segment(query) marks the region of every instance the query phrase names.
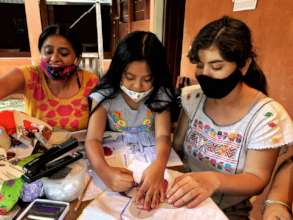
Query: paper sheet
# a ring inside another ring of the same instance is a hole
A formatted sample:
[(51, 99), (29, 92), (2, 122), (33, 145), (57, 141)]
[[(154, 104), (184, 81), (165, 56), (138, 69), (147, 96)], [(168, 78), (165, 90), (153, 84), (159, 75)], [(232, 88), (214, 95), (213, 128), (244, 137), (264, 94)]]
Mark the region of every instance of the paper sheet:
[(0, 188), (5, 180), (6, 181), (18, 178), (22, 176), (23, 174), (22, 168), (18, 166), (11, 164), (9, 161), (5, 160), (0, 160)]
[[(103, 144), (106, 157), (107, 161), (112, 165), (113, 163), (123, 165), (123, 167), (127, 167), (133, 160), (137, 160), (145, 162), (150, 163), (156, 159), (156, 148), (154, 136), (147, 133), (132, 134), (112, 132), (112, 133), (108, 132)], [(181, 160), (174, 150), (175, 149), (171, 149), (170, 155), (168, 160), (167, 167), (176, 166), (182, 166), (183, 164)]]
[[(123, 167), (132, 170), (134, 174), (134, 178), (136, 182), (140, 182), (140, 176), (143, 172), (146, 167), (156, 158), (156, 153), (155, 142), (154, 138), (144, 133), (132, 135), (116, 132), (105, 132), (103, 145), (105, 153), (105, 158), (107, 162), (110, 166), (117, 167)], [(86, 191), (82, 201), (86, 201), (91, 200), (95, 198), (102, 192), (109, 190), (104, 184), (102, 180), (93, 172), (88, 173), (94, 178), (89, 185), (88, 189)], [(167, 167), (178, 166), (183, 165), (182, 161), (172, 148), (167, 165)]]
[[(143, 219), (147, 220), (152, 219), (159, 219), (161, 220), (166, 219), (170, 220), (174, 219), (187, 219), (224, 220), (228, 220), (228, 219), (214, 202), (209, 198), (203, 202), (196, 208), (190, 209), (183, 207), (179, 208), (175, 208), (166, 203), (162, 203), (159, 208), (149, 211), (138, 210), (132, 203), (132, 199), (122, 195), (118, 193), (111, 192), (104, 189), (83, 211), (78, 220), (99, 219), (111, 220), (118, 219), (122, 219), (126, 220), (135, 219)], [(139, 181), (145, 168), (149, 165), (145, 163), (140, 161), (133, 161), (133, 163), (129, 165), (128, 169), (133, 170), (135, 180)], [(169, 183), (170, 187), (172, 183), (177, 176), (181, 175), (181, 173), (167, 169), (164, 176)]]
[(233, 12), (234, 11), (239, 11), (250, 10), (254, 10), (256, 9), (257, 1), (258, 0), (234, 0)]

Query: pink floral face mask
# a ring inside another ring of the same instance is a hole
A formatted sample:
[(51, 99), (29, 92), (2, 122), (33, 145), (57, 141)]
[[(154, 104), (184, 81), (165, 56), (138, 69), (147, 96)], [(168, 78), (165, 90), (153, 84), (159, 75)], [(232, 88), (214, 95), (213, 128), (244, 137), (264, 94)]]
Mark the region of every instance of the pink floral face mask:
[(58, 67), (54, 67), (49, 64), (48, 63), (45, 59), (42, 59), (40, 65), (41, 70), (50, 78), (54, 80), (66, 80), (77, 71), (77, 66), (76, 64), (72, 64)]

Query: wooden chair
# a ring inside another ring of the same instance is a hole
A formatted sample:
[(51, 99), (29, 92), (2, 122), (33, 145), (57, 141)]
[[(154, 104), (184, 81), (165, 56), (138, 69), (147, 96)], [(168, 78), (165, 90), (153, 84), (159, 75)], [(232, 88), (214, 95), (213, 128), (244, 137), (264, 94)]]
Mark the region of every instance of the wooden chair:
[(80, 68), (90, 71), (98, 75), (99, 78), (101, 78), (107, 71), (109, 67), (111, 60), (112, 59), (103, 59), (103, 62), (99, 61), (99, 58), (98, 53), (94, 52), (90, 52), (92, 53), (82, 53), (82, 56), (81, 61), (79, 65)]
[(99, 57), (98, 53), (94, 53), (96, 52), (92, 53), (82, 53), (82, 56), (80, 64), (79, 63), (80, 68), (96, 73), (98, 76), (99, 74)]

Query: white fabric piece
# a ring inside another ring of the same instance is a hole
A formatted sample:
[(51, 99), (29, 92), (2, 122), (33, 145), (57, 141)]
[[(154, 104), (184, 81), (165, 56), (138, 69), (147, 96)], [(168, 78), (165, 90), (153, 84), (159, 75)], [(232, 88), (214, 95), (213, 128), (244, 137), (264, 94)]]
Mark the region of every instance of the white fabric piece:
[[(132, 199), (117, 193), (106, 191), (102, 193), (86, 207), (83, 211), (81, 215), (78, 219), (81, 220), (98, 219), (113, 220), (117, 219), (130, 220), (143, 219), (147, 220), (152, 219), (168, 220), (189, 219), (222, 220), (229, 220), (210, 198), (209, 198), (200, 204), (198, 207), (191, 209), (185, 208), (187, 207), (176, 208), (166, 203), (161, 203), (159, 208), (149, 211), (145, 211), (137, 209), (132, 202)], [(134, 173), (134, 177), (135, 181), (140, 181), (144, 169), (149, 165), (140, 161), (133, 161), (133, 163), (129, 165), (128, 169), (132, 170)], [(177, 176), (182, 175), (178, 171), (166, 170), (165, 173), (165, 178), (168, 182), (169, 188), (172, 184), (172, 183)]]

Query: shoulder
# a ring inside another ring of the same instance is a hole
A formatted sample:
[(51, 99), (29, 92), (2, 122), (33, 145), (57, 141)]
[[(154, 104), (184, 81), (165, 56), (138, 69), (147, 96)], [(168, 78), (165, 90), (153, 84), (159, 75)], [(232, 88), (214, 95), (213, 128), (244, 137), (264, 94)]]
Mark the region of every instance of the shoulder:
[(93, 92), (89, 95), (89, 98), (96, 101), (98, 104), (102, 101), (107, 97), (111, 95), (113, 93), (113, 89), (109, 88), (110, 89), (100, 89)]
[(204, 95), (200, 86), (201, 85), (196, 84), (191, 86), (183, 87), (181, 93), (181, 98), (182, 106), (188, 117), (191, 118), (197, 106)]
[(249, 145), (249, 148), (254, 149), (260, 149), (281, 147), (282, 146), (293, 143), (293, 123), (289, 115), (285, 109), (281, 104), (274, 100), (270, 98), (266, 98), (260, 101), (255, 108), (256, 113), (252, 120), (250, 132), (251, 142)]
[(78, 70), (85, 76), (91, 78), (98, 78), (97, 74), (96, 73), (81, 69)]
[(20, 68), (20, 70), (24, 76), (25, 79), (27, 80), (40, 81), (42, 77), (41, 76), (42, 73), (38, 65), (27, 65), (29, 66), (24, 66)]
[(265, 98), (261, 100), (256, 104), (261, 106), (259, 109), (258, 113), (258, 117), (260, 117), (267, 120), (270, 119), (276, 119), (280, 121), (285, 121), (291, 122), (291, 119), (289, 115), (283, 106), (278, 102), (271, 98)]

